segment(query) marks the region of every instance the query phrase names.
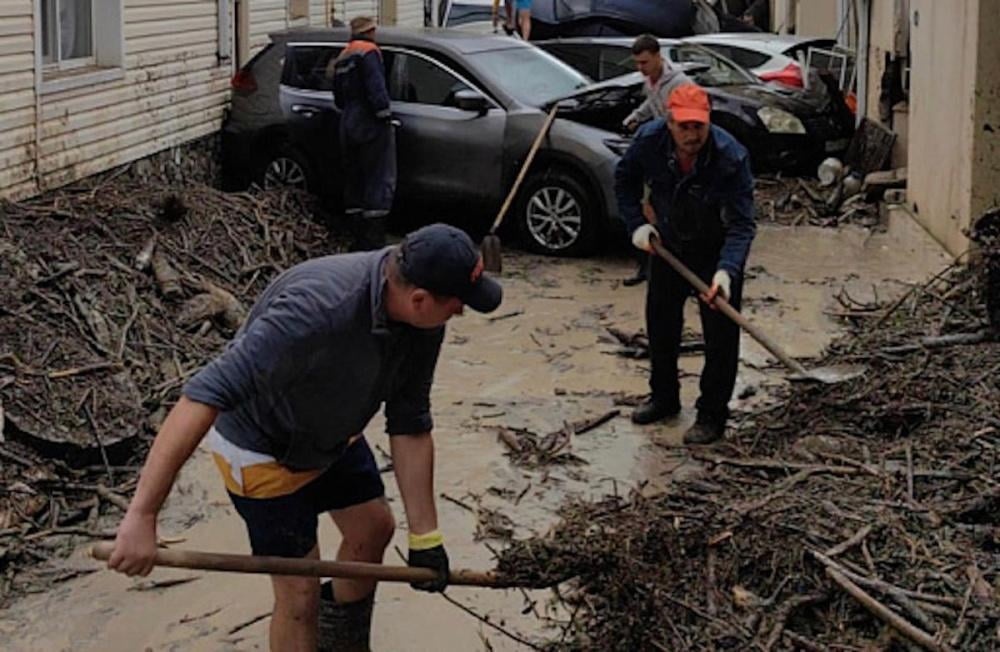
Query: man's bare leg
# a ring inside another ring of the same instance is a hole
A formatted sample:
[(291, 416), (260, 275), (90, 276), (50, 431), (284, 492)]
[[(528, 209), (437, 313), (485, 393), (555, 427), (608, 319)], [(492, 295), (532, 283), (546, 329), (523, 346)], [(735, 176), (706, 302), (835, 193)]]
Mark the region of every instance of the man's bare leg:
[[(383, 496), (366, 502), (343, 509), (329, 512), (341, 533), (343, 538), (336, 557), (338, 561), (359, 561), (381, 563), (385, 550), (392, 538), (396, 526), (390, 506)], [(375, 588), (375, 582), (370, 580), (333, 579), (333, 592), (337, 603), (348, 603), (361, 600), (371, 595)]]
[[(271, 576), (274, 598), (274, 606), (270, 627), (270, 649), (274, 652), (315, 652), (317, 645), (319, 591), (320, 586), (317, 578), (290, 576)], [(314, 547), (305, 557), (315, 559), (319, 557), (318, 547)]]

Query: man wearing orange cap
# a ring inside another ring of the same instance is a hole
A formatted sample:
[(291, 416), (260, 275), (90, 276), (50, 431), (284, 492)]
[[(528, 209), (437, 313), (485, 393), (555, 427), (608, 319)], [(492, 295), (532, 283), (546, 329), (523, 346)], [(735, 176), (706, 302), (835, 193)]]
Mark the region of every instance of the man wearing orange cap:
[[(709, 305), (720, 292), (738, 310), (740, 305), (744, 266), (755, 231), (753, 212), (753, 182), (748, 151), (726, 131), (710, 124), (710, 101), (704, 90), (694, 84), (684, 84), (671, 91), (667, 104), (669, 116), (643, 125), (617, 167), (615, 189), (620, 212), (636, 248), (652, 253), (651, 239), (657, 238), (711, 287), (700, 312), (706, 348), (695, 423), (684, 435), (685, 444), (707, 444), (722, 438), (729, 413), (728, 404), (734, 388), (739, 354), (739, 328)], [(646, 315), (651, 357), (650, 399), (635, 409), (631, 419), (638, 424), (647, 424), (679, 415), (681, 406), (677, 363), (683, 323), (683, 307), (692, 290), (685, 280), (657, 256), (652, 256), (647, 294)], [(641, 209), (644, 183), (651, 187), (650, 200), (656, 219), (652, 225), (644, 219)]]

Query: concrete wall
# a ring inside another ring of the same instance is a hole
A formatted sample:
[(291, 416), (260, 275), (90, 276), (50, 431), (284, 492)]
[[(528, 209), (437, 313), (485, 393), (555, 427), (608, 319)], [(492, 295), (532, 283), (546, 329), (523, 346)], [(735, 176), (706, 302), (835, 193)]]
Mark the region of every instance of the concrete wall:
[(1000, 143), (997, 138), (1000, 127), (1000, 63), (997, 56), (996, 36), (1000, 27), (1000, 0), (911, 0), (910, 23), (912, 66), (909, 123), (909, 170), (908, 199), (918, 221), (953, 254), (964, 252), (969, 244), (963, 232), (986, 207), (998, 203), (997, 189), (1000, 184)]
[(894, 55), (901, 49), (905, 55), (905, 42), (900, 45), (898, 22), (908, 22), (909, 14), (905, 9), (901, 0), (870, 0), (869, 62), (867, 116), (873, 119), (879, 119), (879, 100), (882, 76), (885, 71), (886, 55)]
[(839, 27), (837, 18), (838, 14), (837, 4), (836, 0), (798, 0), (796, 11), (796, 34), (801, 36), (822, 37), (832, 38), (836, 36)]

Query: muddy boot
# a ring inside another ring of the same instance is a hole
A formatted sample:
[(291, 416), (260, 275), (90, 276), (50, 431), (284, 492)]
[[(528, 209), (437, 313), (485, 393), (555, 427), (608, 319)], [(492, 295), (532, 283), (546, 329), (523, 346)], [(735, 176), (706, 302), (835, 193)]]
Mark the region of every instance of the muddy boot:
[(679, 402), (674, 402), (658, 401), (651, 398), (636, 407), (632, 414), (631, 418), (632, 422), (638, 425), (648, 425), (666, 419), (675, 417), (680, 414), (681, 408)]
[(374, 592), (365, 599), (355, 602), (343, 604), (335, 602), (331, 581), (325, 581), (321, 587), (319, 615), (318, 652), (370, 652), (369, 643), (372, 613), (374, 601)]
[(648, 255), (643, 252), (641, 252), (637, 259), (637, 268), (635, 274), (631, 277), (627, 278), (623, 280), (623, 286), (630, 287), (643, 283), (647, 280), (647, 270), (649, 263)]
[(714, 419), (699, 415), (696, 421), (684, 434), (683, 438), (684, 444), (705, 445), (710, 444), (718, 441), (722, 439), (725, 431), (725, 422), (720, 422)]

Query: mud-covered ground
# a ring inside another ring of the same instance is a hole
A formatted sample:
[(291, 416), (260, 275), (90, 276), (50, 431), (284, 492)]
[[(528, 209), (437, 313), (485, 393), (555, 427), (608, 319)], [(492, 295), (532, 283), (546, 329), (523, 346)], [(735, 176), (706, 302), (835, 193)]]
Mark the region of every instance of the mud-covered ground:
[[(438, 508), (453, 566), (484, 569), (495, 565), (490, 549), (503, 543), (484, 539), (510, 527), (517, 538), (546, 533), (569, 495), (595, 499), (647, 483), (660, 487), (697, 466), (679, 442), (684, 428), (692, 421), (700, 356), (683, 358), (685, 411), (678, 422), (640, 429), (629, 423), (627, 403), (645, 392), (646, 362), (616, 355), (620, 344), (606, 332), (609, 326), (633, 333), (642, 327), (644, 287), (626, 288), (619, 282), (634, 269), (631, 261), (619, 256), (582, 260), (559, 260), (509, 253), (505, 260), (505, 303), (494, 316), (467, 314), (450, 325), (434, 389), (437, 447), (437, 489), (442, 495)], [(73, 556), (55, 566), (88, 571), (45, 592), (20, 598), (0, 616), (0, 648), (7, 650), (265, 650), (270, 591), (267, 578), (160, 569), (141, 582), (110, 573), (85, 556), (85, 545)], [(932, 275), (950, 261), (911, 222), (892, 221), (884, 234), (850, 226), (839, 230), (762, 226), (751, 254), (745, 311), (796, 356), (816, 355), (839, 330), (838, 318), (855, 302), (883, 300)], [(374, 650), (514, 650), (522, 647), (439, 597), (415, 592), (405, 585), (384, 584), (379, 590), (372, 641)], [(180, 547), (223, 552), (247, 552), (244, 530), (206, 453), (199, 451), (185, 468), (164, 513), (159, 533)], [(622, 415), (571, 440), (567, 449), (583, 463), (528, 469), (512, 465), (496, 432), (501, 426), (546, 433), (617, 408)], [(527, 636), (545, 635), (549, 592), (452, 588), (447, 595), (509, 630)], [(783, 382), (769, 355), (745, 336), (735, 407), (749, 409), (766, 398), (769, 385)], [(405, 548), (405, 524), (391, 472), (384, 476), (400, 523), (395, 542)], [(331, 557), (338, 540), (333, 527), (327, 522), (321, 534), (324, 556)], [(386, 448), (379, 421), (367, 431), (370, 441)], [(150, 583), (175, 578), (192, 581), (155, 589)], [(688, 307), (689, 327), (698, 330), (694, 304)], [(399, 562), (391, 550), (386, 561)]]

